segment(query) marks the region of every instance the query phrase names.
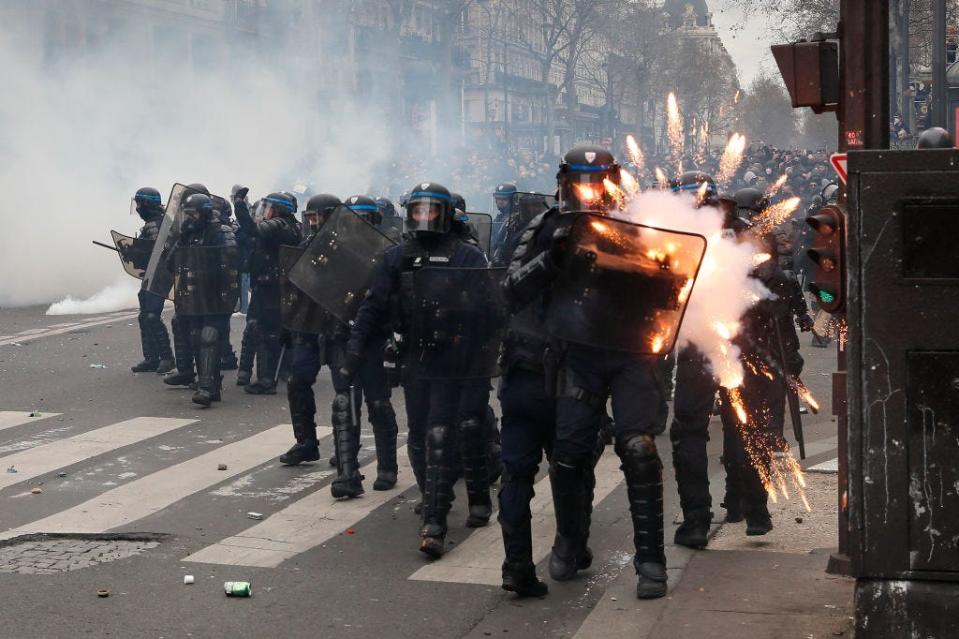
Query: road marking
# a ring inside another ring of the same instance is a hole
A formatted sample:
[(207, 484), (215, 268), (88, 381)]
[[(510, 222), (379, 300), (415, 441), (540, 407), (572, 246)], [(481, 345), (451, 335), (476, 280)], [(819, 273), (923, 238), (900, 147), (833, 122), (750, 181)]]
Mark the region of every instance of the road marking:
[(137, 316), (139, 312), (120, 312), (112, 316), (105, 317), (101, 316), (72, 325), (58, 328), (43, 329), (43, 332), (36, 332), (31, 334), (11, 336), (5, 339), (0, 339), (0, 346), (15, 344), (19, 344), (45, 337), (58, 335), (95, 326), (116, 322), (125, 319), (130, 319)]
[(0, 411), (0, 431), (31, 422), (33, 422), (52, 417), (62, 415), (59, 413), (43, 413), (35, 417), (31, 417), (29, 412), (7, 411)]
[[(449, 550), (441, 560), (425, 565), (410, 576), (409, 580), (415, 580), (500, 586), (502, 582), (501, 568), (504, 556), (501, 532), (499, 525), (492, 524), (475, 532), (458, 545)], [(536, 494), (531, 503), (533, 543), (533, 562), (538, 563), (549, 554), (555, 536), (555, 521), (550, 483), (547, 475), (535, 485)], [(619, 458), (609, 449), (603, 456), (595, 468), (596, 484), (594, 496), (594, 506), (606, 498), (623, 479)]]
[(0, 464), (14, 467), (18, 472), (0, 474), (0, 490), (7, 487), (26, 481), (60, 468), (69, 466), (90, 458), (148, 439), (196, 422), (192, 419), (138, 417), (60, 440), (41, 445), (19, 452), (0, 457)]
[[(180, 500), (236, 476), (275, 457), (277, 451), (289, 444), (291, 429), (290, 424), (282, 424), (265, 431), (164, 469), (108, 491), (74, 507), (20, 527), (0, 533), (0, 541), (25, 534), (46, 532), (101, 533), (123, 526), (158, 512)], [(226, 464), (228, 469), (224, 471), (218, 470), (218, 464)]]
[[(184, 559), (190, 562), (272, 568), (293, 557), (324, 543), (353, 526), (372, 512), (414, 485), (415, 481), (403, 446), (398, 451), (397, 458), (399, 471), (397, 487), (389, 491), (371, 491), (356, 499), (340, 501), (334, 499), (325, 487), (275, 513), (261, 523), (253, 526), (238, 534), (206, 547)], [(376, 476), (376, 461), (362, 467), (360, 472), (368, 477)]]
[(806, 472), (813, 473), (836, 474), (838, 473), (838, 458), (834, 458), (813, 466), (807, 469)]

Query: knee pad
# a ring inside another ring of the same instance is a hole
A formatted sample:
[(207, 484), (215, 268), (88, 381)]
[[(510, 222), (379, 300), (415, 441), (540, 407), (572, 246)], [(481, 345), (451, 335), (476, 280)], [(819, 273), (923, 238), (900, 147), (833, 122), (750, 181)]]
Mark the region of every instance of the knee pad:
[(395, 420), (395, 412), (389, 400), (377, 400), (370, 402), (369, 407), (371, 421), (379, 423), (381, 420), (384, 421)]
[(460, 423), (461, 434), (464, 441), (472, 441), (483, 437), (484, 433), (484, 425), (482, 421), (476, 418), (468, 418)]
[(658, 459), (658, 453), (656, 447), (654, 438), (652, 436), (638, 433), (627, 433), (617, 438), (615, 446), (616, 452), (623, 459), (627, 458), (638, 461), (646, 461)]
[(151, 312), (149, 313), (141, 314), (147, 323), (154, 324), (160, 322), (161, 318), (160, 314)]
[(513, 467), (508, 463), (504, 463), (501, 478), (502, 483), (528, 484), (531, 486), (535, 483), (536, 469), (521, 469)]
[(447, 444), (449, 433), (449, 427), (442, 425), (433, 425), (428, 430), (426, 436), (427, 451), (432, 461), (440, 461), (444, 456), (444, 450)]
[(334, 426), (341, 426), (350, 424), (350, 396), (346, 393), (339, 393), (335, 395), (332, 405), (332, 420)]
[(200, 332), (199, 339), (200, 337), (200, 343), (205, 346), (209, 346), (216, 345), (219, 340), (219, 333), (218, 329), (212, 326), (204, 326)]

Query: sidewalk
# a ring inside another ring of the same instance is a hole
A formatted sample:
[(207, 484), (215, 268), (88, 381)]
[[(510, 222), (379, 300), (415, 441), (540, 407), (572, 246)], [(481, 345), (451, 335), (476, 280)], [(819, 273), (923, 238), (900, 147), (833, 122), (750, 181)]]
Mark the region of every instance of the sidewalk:
[[(635, 576), (627, 569), (609, 587), (604, 598), (577, 633), (577, 637), (684, 639), (815, 639), (841, 636), (852, 637), (850, 616), (852, 608), (853, 580), (824, 573), (836, 535), (835, 474), (806, 473), (807, 495), (813, 512), (806, 512), (797, 498), (769, 505), (776, 529), (764, 537), (746, 538), (744, 524), (723, 524), (715, 534), (707, 550), (697, 552), (669, 545), (667, 563), (677, 569), (670, 569), (671, 591), (666, 598), (653, 602), (640, 602), (635, 599)], [(675, 527), (666, 527), (669, 541)]]

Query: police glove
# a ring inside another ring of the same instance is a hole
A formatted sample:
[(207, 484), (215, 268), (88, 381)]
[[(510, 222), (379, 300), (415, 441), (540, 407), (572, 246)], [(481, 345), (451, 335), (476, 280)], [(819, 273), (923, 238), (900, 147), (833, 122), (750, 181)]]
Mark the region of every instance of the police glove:
[(245, 201), (250, 189), (247, 187), (239, 187), (233, 194), (232, 199), (235, 206), (239, 202)]
[(802, 332), (809, 332), (813, 330), (814, 325), (814, 321), (808, 314), (803, 314), (797, 317), (797, 324), (801, 331)]
[(567, 253), (568, 249), (570, 230), (570, 226), (562, 226), (555, 230), (551, 239), (548, 256), (551, 266), (556, 267), (561, 264)]
[(362, 356), (358, 353), (351, 351), (347, 351), (343, 357), (338, 370), (343, 385), (348, 386), (352, 385), (352, 381), (362, 361)]

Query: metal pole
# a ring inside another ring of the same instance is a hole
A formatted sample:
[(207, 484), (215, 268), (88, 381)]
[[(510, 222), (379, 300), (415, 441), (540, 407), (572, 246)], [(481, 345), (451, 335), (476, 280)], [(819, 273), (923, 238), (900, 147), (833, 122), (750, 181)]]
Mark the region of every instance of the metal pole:
[(946, 0), (935, 0), (934, 6), (932, 42), (932, 63), (933, 69), (932, 90), (933, 100), (931, 112), (931, 126), (946, 127), (947, 96), (948, 90), (946, 76)]

